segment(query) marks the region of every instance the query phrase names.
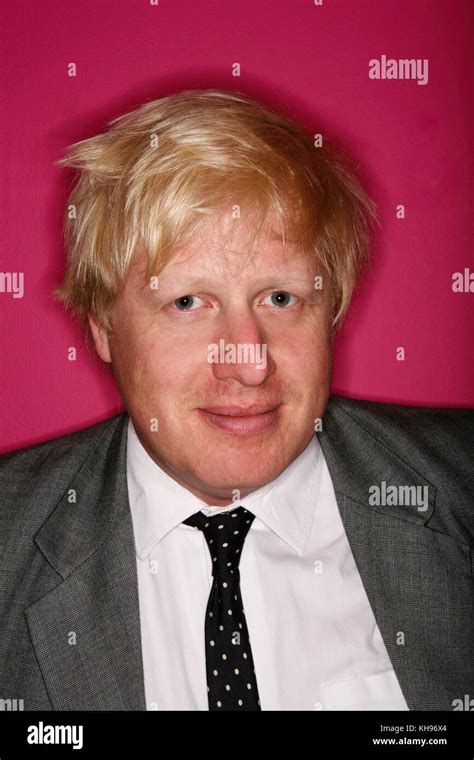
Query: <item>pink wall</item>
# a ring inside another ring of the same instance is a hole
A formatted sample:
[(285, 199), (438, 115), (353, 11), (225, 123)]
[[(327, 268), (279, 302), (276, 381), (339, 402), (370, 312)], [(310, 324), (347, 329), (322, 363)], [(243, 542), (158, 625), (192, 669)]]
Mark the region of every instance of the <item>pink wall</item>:
[[(1, 149), (4, 178), (1, 184), (2, 230), (0, 272), (24, 272), (24, 297), (0, 291), (0, 313), (2, 318), (0, 447), (5, 451), (82, 427), (120, 410), (120, 398), (108, 373), (87, 355), (80, 334), (52, 298), (51, 291), (60, 281), (65, 259), (61, 241), (61, 215), (71, 177), (53, 165), (68, 144), (96, 133), (113, 117), (142, 103), (184, 88), (233, 87), (277, 106), (287, 105), (314, 130), (338, 135), (363, 168), (361, 178), (379, 205), (382, 227), (375, 240), (373, 271), (355, 297), (353, 307), (338, 340), (333, 391), (343, 395), (399, 403), (445, 406), (474, 406), (473, 359), (473, 293), (453, 293), (451, 275), (468, 267), (474, 272), (472, 209), (473, 71), (470, 42), (473, 34), (474, 4), (469, 0), (326, 0), (319, 7), (310, 0), (162, 0), (154, 7), (146, 0), (14, 0), (3, 11), (2, 66), (5, 78)], [(368, 77), (369, 61), (384, 54), (393, 58), (429, 59), (429, 80), (425, 86), (414, 80), (373, 80)], [(406, 219), (395, 219), (396, 204), (405, 204)], [(77, 362), (67, 360), (67, 347), (77, 346)], [(396, 362), (396, 346), (405, 347), (406, 361)], [(67, 63), (77, 64), (77, 78), (67, 77)], [(240, 79), (230, 74), (234, 62), (241, 63)]]

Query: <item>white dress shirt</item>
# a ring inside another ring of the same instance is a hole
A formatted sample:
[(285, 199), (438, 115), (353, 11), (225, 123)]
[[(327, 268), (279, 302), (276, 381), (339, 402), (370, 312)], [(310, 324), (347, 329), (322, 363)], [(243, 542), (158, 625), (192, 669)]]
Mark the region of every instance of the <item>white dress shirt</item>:
[(210, 516), (242, 505), (256, 516), (244, 543), (240, 563), (241, 590), (262, 710), (408, 710), (362, 583), (342, 523), (326, 461), (316, 435), (296, 460), (275, 480), (228, 507), (210, 507), (165, 473), (146, 453), (129, 418), (127, 445), (127, 477), (136, 548), (141, 636), (147, 710), (208, 710), (204, 628), (205, 614), (212, 583), (212, 559), (203, 533), (181, 522), (199, 510)]

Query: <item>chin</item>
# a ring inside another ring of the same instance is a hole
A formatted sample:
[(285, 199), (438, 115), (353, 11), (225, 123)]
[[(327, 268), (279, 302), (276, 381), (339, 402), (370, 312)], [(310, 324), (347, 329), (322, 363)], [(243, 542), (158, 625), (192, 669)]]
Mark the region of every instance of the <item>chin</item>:
[(240, 456), (239, 461), (233, 456), (229, 458), (221, 456), (215, 461), (215, 467), (209, 467), (209, 460), (199, 473), (201, 482), (212, 492), (221, 492), (250, 489), (255, 490), (275, 479), (286, 468), (286, 461), (279, 456), (277, 460), (269, 461), (268, 457), (262, 457), (257, 463), (254, 457)]

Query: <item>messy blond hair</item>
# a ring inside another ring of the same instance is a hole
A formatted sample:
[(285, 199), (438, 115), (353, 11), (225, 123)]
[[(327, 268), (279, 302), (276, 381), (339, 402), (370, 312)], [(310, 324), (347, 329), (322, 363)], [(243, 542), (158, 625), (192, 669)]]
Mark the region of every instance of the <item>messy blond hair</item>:
[(180, 92), (148, 103), (112, 121), (108, 131), (72, 145), (59, 165), (80, 171), (67, 205), (64, 228), (69, 261), (64, 281), (53, 294), (78, 317), (89, 339), (88, 314), (110, 331), (110, 311), (125, 281), (134, 252), (140, 244), (147, 256), (146, 278), (158, 273), (171, 257), (177, 246), (192, 238), (212, 214), (244, 208), (243, 216), (255, 232), (251, 255), (269, 212), (275, 213), (283, 228), (283, 237), (313, 254), (329, 279), (333, 300), (333, 330), (341, 323), (362, 270), (369, 260), (370, 232), (376, 217), (375, 206), (340, 153), (324, 141), (320, 148), (304, 128), (267, 106), (239, 92), (211, 89)]

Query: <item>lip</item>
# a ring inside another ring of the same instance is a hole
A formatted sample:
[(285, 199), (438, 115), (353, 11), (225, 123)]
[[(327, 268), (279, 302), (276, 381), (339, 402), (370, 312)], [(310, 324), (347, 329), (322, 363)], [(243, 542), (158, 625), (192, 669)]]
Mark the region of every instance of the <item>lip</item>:
[(220, 415), (242, 417), (262, 414), (272, 410), (278, 407), (278, 404), (255, 404), (247, 407), (241, 407), (236, 405), (207, 407), (204, 411)]
[(211, 407), (204, 409), (198, 409), (199, 414), (208, 424), (236, 435), (254, 435), (265, 431), (272, 427), (276, 422), (280, 415), (281, 405), (274, 406), (264, 405), (252, 405), (248, 407), (228, 406)]

